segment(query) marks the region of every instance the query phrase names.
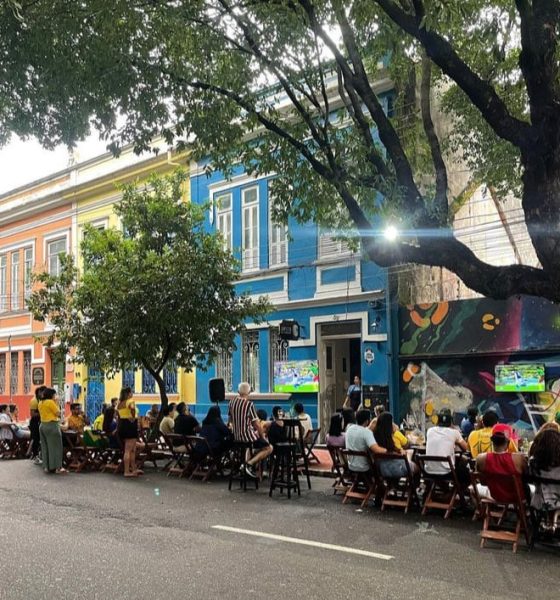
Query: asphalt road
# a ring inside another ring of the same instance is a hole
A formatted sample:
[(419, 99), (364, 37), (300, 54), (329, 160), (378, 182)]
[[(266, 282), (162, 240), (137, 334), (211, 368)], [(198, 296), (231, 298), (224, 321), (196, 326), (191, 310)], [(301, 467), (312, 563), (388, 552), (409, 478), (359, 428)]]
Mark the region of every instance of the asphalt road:
[[(1, 553), (0, 600), (62, 600), (117, 599), (122, 600), (229, 599), (259, 598), (268, 600), (292, 598), (389, 600), (394, 598), (415, 599), (558, 599), (560, 592), (560, 555), (539, 550), (529, 552), (521, 548), (515, 556), (508, 545), (479, 550), (479, 525), (455, 516), (447, 523), (439, 516), (404, 515), (399, 511), (382, 513), (373, 508), (362, 512), (333, 496), (325, 479), (313, 478), (313, 491), (304, 491), (301, 498), (268, 497), (267, 490), (229, 492), (224, 481), (204, 483), (173, 479), (150, 471), (140, 480), (125, 480), (120, 476), (93, 473), (49, 476), (27, 461), (1, 461), (0, 466), (0, 543)], [(337, 549), (312, 546), (214, 528), (218, 526), (269, 534), (362, 550), (392, 558), (364, 556)]]

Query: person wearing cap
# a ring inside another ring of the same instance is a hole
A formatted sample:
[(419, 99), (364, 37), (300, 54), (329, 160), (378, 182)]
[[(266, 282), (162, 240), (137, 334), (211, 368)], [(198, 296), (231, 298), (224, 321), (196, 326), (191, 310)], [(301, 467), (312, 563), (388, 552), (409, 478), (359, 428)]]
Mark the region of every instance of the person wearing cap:
[(477, 471), (483, 475), (487, 486), (476, 485), (480, 496), (490, 497), (499, 502), (508, 503), (516, 501), (516, 492), (511, 482), (504, 478), (504, 476), (522, 475), (526, 473), (528, 465), (526, 455), (519, 453), (511, 453), (508, 448), (511, 440), (511, 428), (503, 424), (497, 424), (492, 428), (491, 437), (492, 450), (479, 454), (476, 460)]
[[(466, 460), (456, 460), (455, 453), (456, 448), (467, 452), (468, 447), (459, 430), (452, 427), (453, 421), (453, 416), (449, 410), (442, 410), (438, 415), (438, 422), (436, 426), (432, 427), (427, 431), (426, 440), (426, 455), (433, 456), (450, 457), (451, 461), (454, 466), (459, 481), (463, 486), (468, 486), (470, 479), (470, 472), (468, 468), (468, 464)], [(427, 463), (425, 467), (427, 473), (435, 475), (448, 475), (450, 471), (447, 461), (439, 463)]]
[[(472, 431), (468, 437), (468, 445), (472, 457), (476, 459), (479, 454), (489, 452), (491, 449), (491, 437), (493, 427), (498, 424), (499, 419), (497, 413), (493, 410), (487, 410), (482, 417), (482, 428)], [(508, 450), (510, 453), (517, 452), (518, 449), (511, 435), (511, 428), (509, 428), (510, 432)]]

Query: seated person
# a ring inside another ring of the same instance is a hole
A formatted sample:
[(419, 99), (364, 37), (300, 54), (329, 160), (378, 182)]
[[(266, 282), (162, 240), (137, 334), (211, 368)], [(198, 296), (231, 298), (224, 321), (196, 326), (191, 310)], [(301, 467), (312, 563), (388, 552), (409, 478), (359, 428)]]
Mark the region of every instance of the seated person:
[(248, 382), (241, 382), (238, 387), (238, 396), (229, 402), (229, 420), (235, 441), (250, 443), (255, 454), (241, 466), (250, 477), (257, 478), (254, 467), (269, 456), (273, 450), (266, 437), (255, 409), (254, 404), (249, 398), (251, 387)]
[(86, 425), (89, 424), (87, 419), (83, 413), (81, 403), (72, 403), (70, 407), (71, 411), (70, 415), (67, 418), (62, 428), (64, 430), (68, 430), (77, 432), (82, 434)]
[(106, 409), (112, 406), (109, 404), (103, 404), (101, 412), (95, 419), (93, 423), (92, 428), (94, 431), (102, 431), (103, 429), (104, 416)]
[(30, 430), (26, 427), (22, 427), (18, 424), (19, 408), (14, 404), (9, 406), (10, 414), (10, 418), (12, 422), (12, 430), (14, 434), (17, 439), (26, 439), (26, 440), (31, 438), (31, 434)]
[(173, 415), (175, 410), (175, 403), (171, 403), (163, 409), (163, 417), (160, 423), (159, 428), (160, 432), (165, 435), (174, 433), (174, 429), (175, 423)]
[(188, 436), (192, 436), (201, 430), (199, 423), (195, 417), (191, 415), (185, 402), (181, 402), (176, 406), (177, 415), (174, 422), (174, 433)]
[(343, 418), (340, 413), (336, 413), (331, 416), (329, 427), (329, 430), (327, 434), (326, 439), (327, 446), (335, 447), (340, 448), (345, 448), (345, 434), (343, 430)]
[[(535, 492), (531, 501), (532, 507), (539, 511), (545, 511), (548, 516), (548, 527), (553, 528), (557, 527), (557, 522), (560, 515), (560, 432), (558, 426), (552, 427), (542, 428), (536, 436), (529, 450), (529, 466), (531, 474), (537, 477), (558, 481), (558, 483), (537, 483)], [(556, 425), (555, 423), (548, 423), (545, 425)]]
[(269, 424), (267, 428), (268, 440), (273, 446), (280, 443), (284, 443), (288, 441), (287, 437), (287, 433), (283, 423), (284, 413), (282, 407), (278, 406), (273, 406), (272, 413), (273, 420)]
[[(221, 416), (221, 411), (219, 406), (211, 406), (208, 411), (206, 416), (202, 422), (202, 426), (199, 433), (200, 437), (204, 437), (207, 441), (214, 455), (220, 455), (231, 448), (233, 437), (231, 432), (224, 422)], [(194, 452), (200, 456), (204, 456), (207, 451), (207, 447), (198, 441), (194, 448)]]
[[(357, 423), (349, 426), (345, 435), (345, 442), (347, 450), (357, 451), (361, 452), (370, 450), (374, 453), (384, 454), (388, 451), (377, 443), (373, 433), (369, 427), (371, 416), (370, 410), (363, 409), (356, 412), (356, 419)], [(366, 457), (358, 456), (348, 456), (348, 462), (349, 470), (357, 472), (366, 472), (370, 471), (370, 465)]]
[(12, 440), (14, 436), (12, 429), (12, 422), (8, 410), (8, 404), (0, 404), (0, 440)]
[(478, 455), (476, 461), (477, 471), (483, 475), (486, 486), (477, 485), (478, 492), (483, 497), (490, 497), (499, 502), (509, 503), (518, 499), (511, 483), (495, 476), (506, 475), (524, 475), (527, 470), (527, 459), (525, 455), (518, 453), (510, 453), (508, 448), (510, 441), (510, 428), (506, 425), (497, 424), (493, 427), (491, 437), (492, 450)]
[(375, 429), (378, 417), (385, 412), (385, 408), (383, 404), (379, 404), (374, 407), (374, 417), (370, 423), (369, 427), (372, 431)]
[(155, 424), (159, 415), (159, 404), (152, 404), (150, 409), (147, 411), (146, 416), (149, 420), (150, 427), (153, 427)]
[[(293, 408), (296, 414), (296, 418), (299, 419), (302, 429), (303, 440), (305, 439), (313, 427), (311, 418), (308, 414), (304, 412), (304, 407), (302, 403), (296, 403)], [(299, 429), (296, 429), (296, 437), (299, 437)]]
[[(492, 410), (487, 410), (482, 417), (482, 428), (473, 430), (468, 437), (468, 445), (472, 457), (475, 458), (481, 453), (485, 453), (491, 450), (491, 441), (492, 429), (499, 421), (497, 413)], [(513, 439), (509, 439), (508, 452), (517, 452), (517, 447)]]
[[(390, 453), (406, 456), (405, 448), (408, 444), (408, 440), (399, 430), (394, 428), (393, 418), (391, 414), (387, 412), (383, 412), (378, 417), (375, 429), (373, 431), (376, 443)], [(399, 478), (404, 477), (408, 474), (406, 465), (400, 461), (388, 462), (384, 461), (380, 463), (380, 472), (383, 477), (392, 478)], [(414, 475), (418, 471), (418, 466), (409, 461), (410, 469)]]
[(479, 411), (477, 406), (473, 405), (467, 408), (467, 415), (462, 420), (460, 426), (461, 432), (464, 438), (468, 438), (471, 432), (475, 430)]
[(116, 410), (112, 406), (108, 406), (105, 410), (103, 418), (102, 431), (106, 434), (109, 447), (115, 449), (121, 448), (121, 444), (117, 433), (118, 423)]
[(346, 432), (349, 426), (356, 423), (356, 419), (355, 412), (348, 408), (343, 408), (341, 412), (343, 421), (343, 431)]
[(268, 416), (266, 410), (262, 409), (257, 409), (257, 415), (260, 421), (261, 426), (265, 432), (266, 433), (271, 422), (267, 420)]
[[(458, 480), (463, 486), (467, 487), (470, 482), (470, 473), (467, 461), (463, 459), (456, 460), (455, 455), (456, 448), (467, 452), (468, 447), (459, 430), (452, 427), (453, 421), (453, 416), (449, 410), (442, 410), (438, 415), (438, 424), (427, 430), (426, 441), (426, 455), (430, 456), (449, 457), (455, 468)], [(438, 463), (432, 462), (426, 464), (425, 469), (427, 474), (438, 475), (446, 475), (451, 473), (447, 462)]]

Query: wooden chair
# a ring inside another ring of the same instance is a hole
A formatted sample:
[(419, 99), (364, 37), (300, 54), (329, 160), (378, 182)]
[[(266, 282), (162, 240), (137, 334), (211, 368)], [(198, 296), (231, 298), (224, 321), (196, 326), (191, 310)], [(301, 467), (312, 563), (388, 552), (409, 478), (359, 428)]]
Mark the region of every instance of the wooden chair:
[[(442, 456), (424, 455), (418, 454), (417, 459), (426, 487), (422, 511), (422, 515), (425, 515), (429, 509), (434, 509), (445, 510), (444, 519), (449, 518), (457, 502), (462, 502), (461, 487), (453, 464), (450, 457), (446, 456)], [(426, 470), (426, 465), (434, 464), (441, 465), (443, 462), (449, 470), (449, 473), (443, 474), (434, 474)]]
[(187, 473), (189, 460), (191, 452), (190, 446), (186, 436), (179, 434), (161, 434), (166, 443), (169, 452), (171, 456), (171, 460), (166, 467), (168, 477), (172, 475), (178, 475), (180, 479)]
[(327, 445), (327, 449), (331, 458), (332, 464), (331, 470), (335, 475), (335, 480), (332, 486), (334, 494), (341, 491), (344, 495), (351, 484), (350, 477), (348, 469), (348, 465), (342, 449), (343, 448)]
[[(361, 501), (361, 508), (364, 508), (368, 503), (371, 497), (376, 490), (376, 484), (374, 466), (372, 456), (370, 451), (355, 451), (345, 449), (342, 452), (348, 463), (349, 467), (349, 473), (351, 481), (350, 487), (346, 491), (343, 500), (343, 505), (349, 500), (357, 500)], [(369, 466), (369, 470), (364, 472), (358, 471), (352, 471), (350, 458), (359, 457), (365, 458)]]
[(200, 478), (204, 482), (208, 481), (214, 474), (221, 470), (221, 456), (213, 451), (206, 438), (199, 436), (187, 436), (187, 441), (191, 449), (190, 456), (190, 479)]
[(9, 459), (17, 459), (24, 458), (26, 455), (30, 440), (29, 439), (17, 438), (14, 432), (12, 439), (0, 439), (0, 458)]
[[(382, 512), (388, 506), (403, 508), (405, 515), (413, 504), (421, 506), (416, 491), (416, 481), (410, 463), (405, 455), (395, 454), (381, 454), (375, 455), (374, 460), (378, 483), (383, 485), (384, 491), (381, 507)], [(384, 465), (388, 466), (392, 464), (397, 465), (403, 465), (402, 471), (406, 474), (400, 477), (389, 477), (383, 475)]]
[[(478, 474), (478, 481), (487, 486), (492, 498), (481, 497), (483, 522), (480, 547), (483, 549), (487, 540), (511, 543), (513, 552), (516, 552), (522, 532), (528, 545), (531, 548), (531, 538), (528, 523), (528, 507), (527, 498), (523, 486), (520, 475), (493, 474)], [(500, 498), (497, 492), (508, 489), (508, 496)], [(510, 513), (514, 518), (513, 523), (508, 522), (507, 517)]]
[(157, 434), (151, 437), (152, 430), (148, 428), (140, 429), (140, 441), (144, 444), (144, 448), (143, 452), (144, 456), (144, 462), (152, 464), (157, 471), (158, 467), (158, 461), (166, 461), (163, 470), (167, 470), (174, 460), (172, 450), (170, 450), (169, 446), (161, 434)]
[(321, 430), (321, 428), (318, 428), (309, 430), (307, 435), (304, 440), (304, 451), (307, 457), (308, 463), (312, 463), (321, 464), (320, 460), (314, 452), (315, 445), (317, 444)]
[(81, 434), (75, 431), (62, 431), (63, 443), (64, 458), (63, 462), (66, 469), (70, 471), (81, 472), (87, 464), (87, 461), (85, 447), (82, 442)]

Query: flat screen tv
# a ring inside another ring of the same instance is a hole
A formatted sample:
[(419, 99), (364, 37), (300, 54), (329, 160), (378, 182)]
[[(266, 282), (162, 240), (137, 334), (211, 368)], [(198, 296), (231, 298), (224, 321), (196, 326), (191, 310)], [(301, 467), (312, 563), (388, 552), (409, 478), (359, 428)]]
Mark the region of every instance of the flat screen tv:
[(545, 368), (543, 364), (506, 364), (495, 366), (495, 390), (499, 392), (541, 392), (545, 390)]
[(281, 393), (315, 393), (319, 391), (319, 387), (318, 364), (317, 360), (299, 360), (295, 361), (280, 361), (274, 363), (274, 373), (273, 386), (274, 392)]

